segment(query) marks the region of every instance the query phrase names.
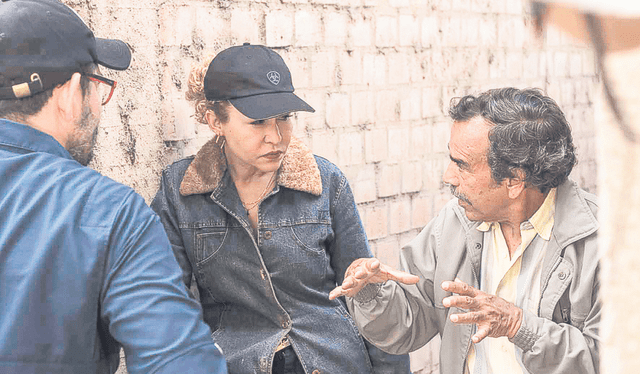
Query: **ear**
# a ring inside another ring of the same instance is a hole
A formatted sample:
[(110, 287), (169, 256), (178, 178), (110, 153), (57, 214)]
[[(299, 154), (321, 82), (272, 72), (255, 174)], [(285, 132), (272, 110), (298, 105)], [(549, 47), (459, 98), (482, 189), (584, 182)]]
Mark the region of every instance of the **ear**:
[(222, 131), (222, 129), (220, 121), (213, 111), (211, 110), (207, 110), (205, 114), (205, 118), (208, 124), (210, 129), (217, 135), (219, 136), (223, 136)]
[(54, 88), (52, 98), (55, 105), (55, 113), (59, 120), (63, 124), (69, 124), (73, 127), (77, 118), (81, 115), (83, 106), (83, 99), (82, 89), (80, 83), (81, 77), (80, 73), (74, 73), (70, 79), (64, 84)]
[(513, 172), (513, 177), (506, 179), (506, 185), (508, 192), (509, 198), (514, 199), (518, 198), (526, 188), (526, 185), (525, 181), (526, 175), (524, 171), (520, 169), (515, 169)]

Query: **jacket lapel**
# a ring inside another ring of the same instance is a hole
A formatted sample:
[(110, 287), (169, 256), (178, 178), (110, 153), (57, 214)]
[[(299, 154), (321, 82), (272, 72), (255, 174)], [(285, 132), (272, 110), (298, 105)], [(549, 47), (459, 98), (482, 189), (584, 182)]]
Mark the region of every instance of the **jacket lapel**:
[(574, 182), (567, 180), (558, 187), (554, 223), (551, 240), (547, 249), (547, 255), (544, 260), (541, 281), (542, 291), (543, 293), (552, 271), (561, 260), (562, 252), (567, 246), (592, 234), (598, 229), (599, 225), (596, 218), (588, 206), (584, 198), (580, 194), (577, 187)]
[(461, 222), (465, 231), (466, 249), (466, 255), (468, 256), (473, 272), (474, 279), (469, 284), (474, 287), (478, 288), (479, 286), (480, 275), (483, 244), (483, 232), (476, 229), (480, 224), (480, 222), (475, 222), (471, 221), (467, 218), (463, 208), (456, 204), (454, 211), (458, 218)]

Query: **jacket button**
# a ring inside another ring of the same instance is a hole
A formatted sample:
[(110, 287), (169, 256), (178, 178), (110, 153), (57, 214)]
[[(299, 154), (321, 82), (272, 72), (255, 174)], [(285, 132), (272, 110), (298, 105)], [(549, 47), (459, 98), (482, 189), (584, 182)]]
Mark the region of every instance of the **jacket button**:
[(265, 280), (266, 278), (265, 272), (264, 269), (260, 269), (260, 274), (262, 279)]
[(475, 249), (478, 250), (482, 248), (482, 245), (479, 243), (475, 243)]
[(272, 237), (272, 232), (270, 231), (266, 231), (264, 234), (264, 239), (266, 240), (270, 240)]
[(291, 322), (287, 320), (287, 321), (282, 322), (282, 328), (287, 329), (291, 326)]
[(312, 374), (320, 374), (320, 371), (316, 369), (316, 370), (313, 371)]
[(561, 280), (565, 280), (567, 276), (565, 272), (561, 272), (559, 273), (558, 274), (558, 278)]

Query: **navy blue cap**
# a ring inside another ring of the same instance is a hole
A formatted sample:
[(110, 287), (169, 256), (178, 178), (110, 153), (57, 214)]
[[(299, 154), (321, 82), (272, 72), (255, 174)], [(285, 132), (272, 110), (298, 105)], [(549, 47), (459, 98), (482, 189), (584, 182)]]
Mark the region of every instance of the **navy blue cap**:
[(219, 53), (210, 64), (204, 79), (204, 90), (206, 99), (212, 101), (228, 101), (243, 114), (252, 119), (264, 119), (273, 118), (287, 113), (299, 111), (315, 112), (313, 108), (293, 93), (294, 89), (290, 72), (283, 59), (274, 51), (262, 45), (252, 45), (245, 43), (244, 45), (231, 47)]
[[(95, 38), (93, 33), (75, 11), (57, 0), (0, 0), (0, 100), (26, 97), (61, 83), (56, 77), (64, 73), (78, 72), (84, 64), (95, 63), (111, 69), (124, 70), (128, 68), (131, 60), (130, 48), (121, 40)], [(29, 89), (25, 90), (25, 83), (29, 85)]]

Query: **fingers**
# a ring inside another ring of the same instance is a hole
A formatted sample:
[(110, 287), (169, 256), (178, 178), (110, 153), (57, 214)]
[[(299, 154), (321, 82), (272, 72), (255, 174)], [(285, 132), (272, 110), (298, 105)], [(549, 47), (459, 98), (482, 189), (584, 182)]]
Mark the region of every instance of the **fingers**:
[(376, 272), (380, 268), (381, 264), (379, 260), (377, 258), (373, 258), (366, 261), (364, 261), (364, 263), (365, 267), (370, 271)]
[(402, 271), (396, 270), (388, 266), (381, 264), (379, 260), (375, 258), (362, 258), (354, 260), (345, 273), (345, 278), (340, 286), (331, 291), (329, 297), (332, 300), (338, 297), (343, 296), (353, 297), (365, 286), (370, 283), (380, 283), (391, 280), (406, 284), (414, 284), (419, 281), (419, 277)]
[(330, 300), (333, 300), (339, 297), (344, 296), (346, 295), (344, 291), (341, 286), (339, 286), (335, 288), (330, 292), (329, 297)]
[(341, 285), (332, 290), (329, 295), (329, 299), (332, 300), (338, 297), (345, 296), (353, 297), (367, 284), (372, 282), (371, 277), (379, 272), (380, 264), (379, 260), (372, 258), (361, 258), (353, 261), (346, 271), (345, 273), (345, 277)]
[(490, 329), (488, 328), (479, 328), (477, 332), (472, 337), (472, 339), (473, 343), (477, 344), (489, 335)]
[(451, 282), (443, 282), (442, 288), (447, 291), (458, 294), (444, 298), (442, 302), (445, 307), (450, 308), (456, 307), (468, 311), (467, 313), (451, 314), (449, 317), (452, 322), (458, 324), (476, 324), (477, 330), (472, 339), (473, 343), (477, 343), (488, 337), (515, 336), (522, 322), (523, 315), (522, 310), (513, 304), (497, 296), (484, 293), (458, 280)]
[(372, 269), (376, 269), (380, 266), (380, 262), (375, 258), (358, 258), (351, 263), (347, 269), (345, 273), (345, 278), (351, 276), (356, 276), (360, 277), (364, 274), (368, 273)]
[[(454, 323), (459, 324), (476, 324), (478, 330), (472, 337), (473, 343), (478, 343), (488, 336), (489, 336), (492, 330), (492, 324), (486, 321), (483, 313), (471, 312), (470, 313), (452, 314), (449, 319)], [(493, 335), (497, 336), (502, 336), (503, 334)], [(493, 329), (495, 329), (494, 325)]]
[(360, 290), (360, 289), (364, 287), (367, 283), (361, 280), (357, 280), (352, 276), (345, 278), (345, 279), (341, 285), (335, 288), (331, 291), (329, 295), (329, 299), (332, 300), (338, 297), (345, 296), (354, 297)]
[(400, 283), (407, 284), (415, 284), (419, 282), (419, 277), (406, 272), (401, 271), (391, 268), (387, 266), (383, 265), (384, 269), (383, 270), (387, 275), (387, 280), (392, 280)]
[(375, 258), (369, 259), (362, 259), (353, 270), (353, 277), (358, 280), (362, 280), (367, 278), (378, 272), (380, 268), (381, 264), (379, 260)]
[(460, 324), (466, 324), (477, 323), (482, 322), (484, 317), (481, 313), (474, 312), (471, 312), (467, 313), (453, 314), (450, 316), (450, 320), (455, 323)]
[(457, 278), (454, 282), (450, 281), (446, 281), (441, 284), (441, 288), (446, 291), (457, 294), (467, 296), (474, 297), (478, 294), (478, 290), (464, 282), (463, 282)]
[(443, 299), (443, 305), (448, 308), (453, 307), (457, 307), (463, 309), (472, 309), (477, 307), (477, 301), (473, 298), (469, 296), (451, 296)]

